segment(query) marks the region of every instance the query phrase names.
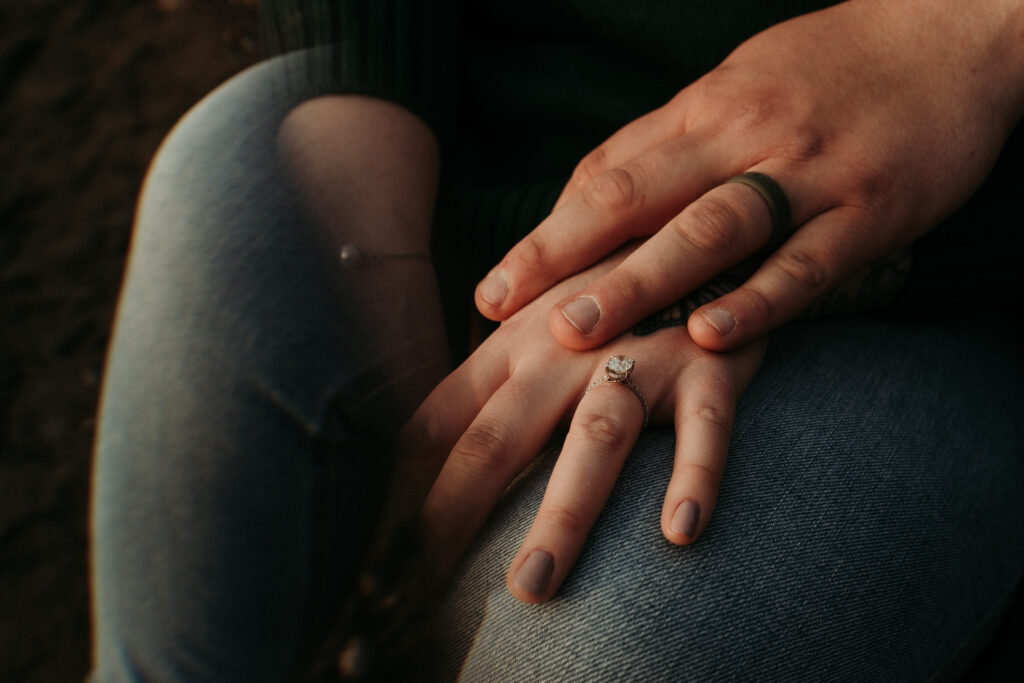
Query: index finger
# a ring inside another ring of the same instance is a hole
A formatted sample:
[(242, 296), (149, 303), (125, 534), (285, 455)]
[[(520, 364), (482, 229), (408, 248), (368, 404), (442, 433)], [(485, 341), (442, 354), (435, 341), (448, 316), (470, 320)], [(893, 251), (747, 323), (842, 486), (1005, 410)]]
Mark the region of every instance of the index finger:
[(399, 432), (396, 445), (397, 459), (383, 525), (386, 530), (400, 527), (416, 516), (450, 451), (490, 398), (510, 376), (503, 354), (488, 354), (469, 358), (436, 387)]
[(597, 176), (614, 167), (625, 163), (630, 159), (645, 152), (673, 136), (682, 134), (683, 130), (678, 116), (671, 116), (666, 105), (650, 112), (630, 122), (585, 156), (577, 165), (553, 207), (557, 210)]
[(667, 141), (622, 164), (601, 173), (588, 182), (514, 247), (476, 288), (476, 304), (482, 314), (494, 320), (503, 320), (554, 284), (596, 262), (626, 242), (656, 232), (677, 210), (727, 178), (722, 172), (738, 165), (729, 161), (726, 148), (718, 141), (705, 141), (701, 135), (691, 134)]

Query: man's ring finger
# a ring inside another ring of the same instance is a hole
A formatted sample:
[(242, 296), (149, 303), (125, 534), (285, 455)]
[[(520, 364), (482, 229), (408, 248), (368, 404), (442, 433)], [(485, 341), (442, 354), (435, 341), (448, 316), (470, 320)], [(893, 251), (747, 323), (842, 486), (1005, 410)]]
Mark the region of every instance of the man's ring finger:
[(767, 205), (771, 215), (772, 223), (771, 237), (766, 247), (770, 250), (774, 250), (783, 243), (792, 231), (791, 218), (791, 208), (786, 194), (779, 184), (773, 179), (765, 174), (753, 171), (749, 171), (728, 179), (725, 183), (736, 183), (746, 185), (757, 191)]

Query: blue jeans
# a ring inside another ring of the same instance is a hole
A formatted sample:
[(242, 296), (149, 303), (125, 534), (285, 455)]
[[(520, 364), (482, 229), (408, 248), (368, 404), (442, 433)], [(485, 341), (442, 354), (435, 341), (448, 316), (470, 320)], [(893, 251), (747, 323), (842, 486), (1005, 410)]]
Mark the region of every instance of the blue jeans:
[[(465, 561), (437, 615), (442, 675), (470, 680), (927, 680), (956, 677), (983, 645), (1024, 570), (1024, 377), (1019, 350), (1004, 338), (998, 320), (848, 320), (794, 324), (774, 335), (763, 368), (739, 405), (729, 462), (714, 519), (699, 544), (682, 549), (662, 539), (657, 520), (672, 461), (673, 432), (654, 428), (643, 434), (577, 565), (555, 599), (539, 607), (519, 604), (504, 590), (504, 572), (539, 503), (554, 456), (510, 491)], [(296, 104), (321, 93), (301, 86), (302, 59), (267, 62), (231, 80), (189, 113), (163, 146), (146, 180), (105, 378), (92, 496), (95, 680), (279, 680), (299, 677), (339, 609), (344, 586), (351, 584), (377, 513), (383, 460), (380, 433), (359, 427), (382, 376), (373, 355), (388, 356), (387, 339), (376, 339), (358, 305), (357, 287), (306, 220), (282, 173), (274, 142), (280, 121)]]

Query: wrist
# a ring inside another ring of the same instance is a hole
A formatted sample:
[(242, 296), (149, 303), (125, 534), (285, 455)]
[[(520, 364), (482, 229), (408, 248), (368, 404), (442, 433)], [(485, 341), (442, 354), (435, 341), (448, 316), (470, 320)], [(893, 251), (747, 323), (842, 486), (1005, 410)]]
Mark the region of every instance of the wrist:
[(355, 95), (336, 95), (316, 98), (299, 105), (282, 122), (278, 135), (279, 150), (308, 214), (331, 238), (339, 249), (344, 245), (354, 245), (365, 254), (421, 254), (429, 252), (432, 217), (439, 174), (439, 150), (433, 131), (420, 119), (403, 107), (385, 100)]

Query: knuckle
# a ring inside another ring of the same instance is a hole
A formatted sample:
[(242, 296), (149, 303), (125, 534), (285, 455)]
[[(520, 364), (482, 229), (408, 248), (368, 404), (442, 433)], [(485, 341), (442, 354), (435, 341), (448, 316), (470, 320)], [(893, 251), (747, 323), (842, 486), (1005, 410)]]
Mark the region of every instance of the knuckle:
[(794, 249), (789, 249), (776, 252), (774, 264), (791, 279), (803, 288), (812, 292), (817, 292), (823, 289), (827, 281), (827, 273), (825, 268), (817, 258), (802, 250)]
[(539, 511), (538, 516), (544, 525), (557, 529), (571, 537), (583, 537), (589, 532), (590, 524), (578, 511), (558, 503), (553, 503), (544, 507)]
[(717, 253), (730, 250), (739, 241), (742, 218), (735, 206), (719, 198), (709, 196), (692, 205), (689, 210), (670, 223), (672, 228), (680, 238), (691, 244), (699, 253)]
[(615, 295), (620, 302), (641, 302), (647, 300), (648, 288), (646, 281), (636, 273), (622, 268), (618, 268), (613, 275), (608, 277), (609, 284), (613, 289)]
[(685, 480), (689, 482), (693, 482), (698, 487), (707, 490), (715, 490), (720, 484), (723, 472), (721, 468), (713, 467), (702, 462), (690, 461), (682, 464), (680, 473)]
[(774, 319), (776, 311), (776, 307), (771, 298), (767, 295), (758, 287), (748, 283), (736, 291), (742, 294), (746, 299), (752, 309), (759, 314), (759, 318), (770, 320)]
[(779, 155), (790, 160), (800, 162), (806, 162), (821, 156), (829, 145), (829, 139), (818, 126), (804, 124), (791, 133), (790, 141), (783, 149), (779, 150)]
[(576, 436), (586, 442), (600, 447), (605, 452), (616, 452), (626, 446), (626, 425), (619, 419), (605, 414), (590, 412), (584, 412), (577, 415), (573, 427)]
[(711, 425), (719, 430), (727, 433), (731, 431), (732, 425), (732, 411), (720, 404), (709, 400), (704, 400), (696, 403), (691, 409), (691, 415), (702, 422)]
[(905, 197), (904, 189), (896, 172), (882, 163), (872, 166), (868, 165), (864, 168), (855, 170), (852, 174), (854, 178), (851, 182), (846, 203), (861, 207), (876, 206), (892, 206), (897, 197)]
[(512, 436), (507, 426), (499, 422), (492, 420), (473, 425), (462, 435), (451, 455), (460, 465), (478, 475), (491, 475), (503, 472), (507, 465), (506, 460), (507, 448), (512, 442)]
[(611, 213), (618, 213), (634, 209), (642, 203), (643, 197), (643, 186), (637, 170), (629, 170), (623, 167), (618, 167), (606, 171), (593, 178), (584, 189), (583, 196), (585, 201), (591, 206), (599, 210)]
[(574, 181), (578, 183), (586, 182), (592, 179), (601, 173), (604, 169), (607, 157), (607, 153), (605, 149), (599, 146), (583, 157), (574, 170), (572, 176)]
[(729, 129), (738, 134), (745, 135), (758, 131), (763, 130), (765, 126), (780, 119), (786, 112), (787, 104), (770, 89), (762, 85), (753, 84), (752, 91), (748, 91), (748, 96), (737, 100), (736, 94), (730, 94), (731, 114), (727, 120)]
[(543, 268), (547, 262), (547, 251), (542, 241), (535, 236), (531, 234), (525, 237), (516, 245), (512, 259), (510, 259), (514, 264), (527, 271), (532, 271)]

